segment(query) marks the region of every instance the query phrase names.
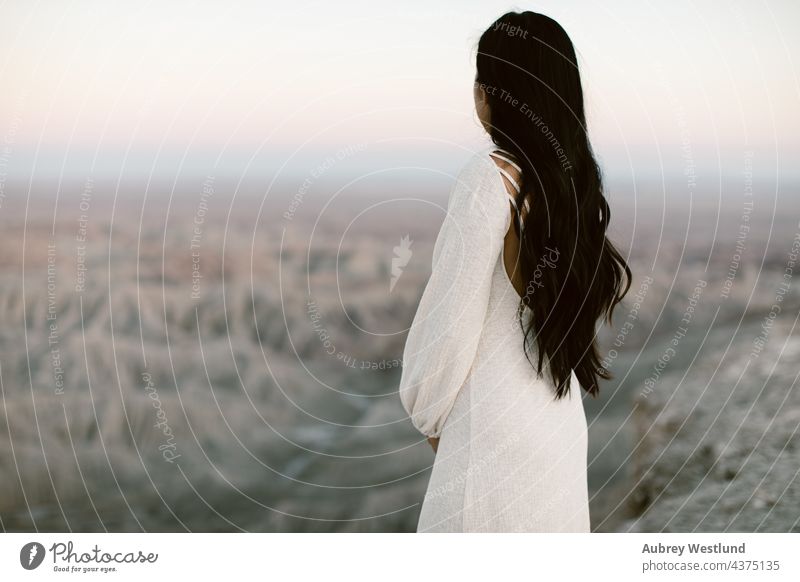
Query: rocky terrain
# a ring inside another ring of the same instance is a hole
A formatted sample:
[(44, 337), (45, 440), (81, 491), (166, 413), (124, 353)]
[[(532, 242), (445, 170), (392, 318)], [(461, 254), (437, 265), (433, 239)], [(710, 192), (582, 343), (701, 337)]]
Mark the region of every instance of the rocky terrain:
[(712, 532), (800, 532), (800, 389), (796, 362), (800, 352), (800, 336), (796, 327), (800, 305), (796, 302), (782, 305), (795, 317), (778, 320), (771, 326), (768, 344), (754, 356), (754, 342), (763, 331), (762, 324), (768, 313), (760, 319), (754, 314), (737, 329), (731, 326), (711, 331), (688, 375), (679, 370), (663, 380), (662, 389), (636, 398), (634, 412), (636, 448), (633, 457), (632, 482), (625, 500), (633, 516), (619, 528), (623, 531)]

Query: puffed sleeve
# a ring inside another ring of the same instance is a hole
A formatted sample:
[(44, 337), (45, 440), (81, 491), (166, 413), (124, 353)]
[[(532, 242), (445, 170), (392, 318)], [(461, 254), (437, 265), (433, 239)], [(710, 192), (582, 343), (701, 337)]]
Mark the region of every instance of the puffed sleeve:
[(400, 398), (415, 427), (427, 437), (438, 437), (454, 404), (459, 390), (467, 378), (475, 358), (487, 311), (493, 270), (502, 250), (503, 240), (511, 220), (503, 181), (489, 156), (476, 154), (459, 174), (450, 195), (446, 216), (434, 246), (431, 276), (425, 288), (406, 340), (400, 384)]

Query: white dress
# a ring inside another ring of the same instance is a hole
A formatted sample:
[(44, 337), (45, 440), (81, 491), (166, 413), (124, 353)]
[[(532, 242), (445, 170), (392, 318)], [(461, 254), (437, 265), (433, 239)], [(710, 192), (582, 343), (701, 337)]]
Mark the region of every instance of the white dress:
[(573, 371), (570, 395), (557, 401), (550, 377), (539, 378), (523, 352), (521, 331), (517, 315), (519, 297), (507, 275), (503, 260), (504, 239), (512, 220), (507, 189), (489, 150), (475, 155), (459, 174), (450, 196), (447, 215), (434, 246), (432, 271), (405, 343), (400, 398), (415, 427), (425, 436), (441, 437), (418, 525), (419, 532), (586, 532), (590, 531), (587, 482), (587, 428), (581, 390)]

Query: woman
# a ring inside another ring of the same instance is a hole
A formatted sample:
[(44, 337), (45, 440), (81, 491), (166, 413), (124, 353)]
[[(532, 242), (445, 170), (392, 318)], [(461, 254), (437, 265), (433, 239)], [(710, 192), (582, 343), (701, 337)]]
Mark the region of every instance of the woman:
[(459, 175), (449, 199), (447, 216), (434, 246), (433, 270), (407, 338), (400, 390), (402, 402), (416, 428), (431, 441), (436, 458), (419, 520), (418, 531), (590, 531), (587, 480), (587, 427), (580, 388), (596, 396), (599, 378), (611, 377), (601, 366), (595, 338), (595, 323), (611, 314), (630, 286), (629, 266), (605, 236), (610, 216), (599, 173), (587, 136), (581, 83), (573, 44), (559, 24), (544, 15), (528, 12), (505, 14), (488, 28), (478, 43), (475, 108), (495, 147), (474, 156)]

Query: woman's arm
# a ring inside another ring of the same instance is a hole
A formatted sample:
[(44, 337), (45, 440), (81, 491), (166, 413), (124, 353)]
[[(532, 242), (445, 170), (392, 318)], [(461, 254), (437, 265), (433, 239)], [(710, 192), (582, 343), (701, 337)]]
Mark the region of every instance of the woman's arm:
[(405, 344), (400, 390), (401, 400), (415, 427), (427, 437), (439, 437), (461, 387), (468, 375), (475, 358), (487, 311), (492, 273), (501, 250), (510, 219), (502, 181), (493, 162), (486, 155), (476, 154), (459, 175), (449, 198), (447, 214), (434, 246), (432, 273), (424, 291)]

